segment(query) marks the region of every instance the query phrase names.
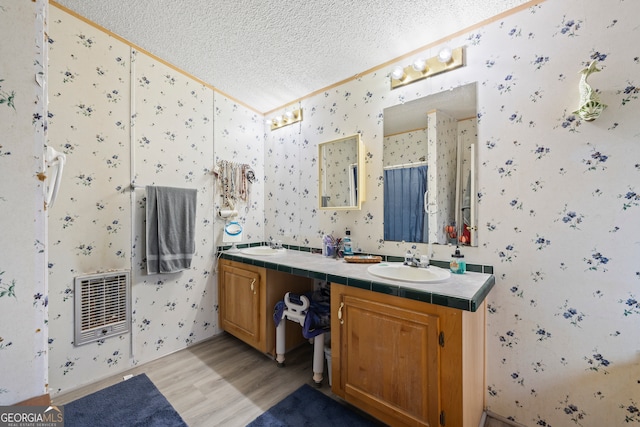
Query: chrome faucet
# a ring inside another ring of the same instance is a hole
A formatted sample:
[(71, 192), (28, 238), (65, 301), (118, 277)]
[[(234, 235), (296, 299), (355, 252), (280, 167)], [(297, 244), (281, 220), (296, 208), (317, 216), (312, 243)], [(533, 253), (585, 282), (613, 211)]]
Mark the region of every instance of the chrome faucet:
[(411, 267), (420, 267), (420, 253), (417, 251), (414, 252), (410, 250), (408, 250), (406, 256), (405, 254), (405, 258), (404, 265), (407, 265)]
[(403, 264), (411, 267), (422, 268), (429, 268), (429, 260), (424, 261), (420, 255), (419, 251), (415, 251), (408, 250), (405, 256), (405, 260)]
[(274, 241), (272, 237), (270, 237), (269, 246), (272, 249), (281, 249), (283, 248), (281, 239), (274, 242)]

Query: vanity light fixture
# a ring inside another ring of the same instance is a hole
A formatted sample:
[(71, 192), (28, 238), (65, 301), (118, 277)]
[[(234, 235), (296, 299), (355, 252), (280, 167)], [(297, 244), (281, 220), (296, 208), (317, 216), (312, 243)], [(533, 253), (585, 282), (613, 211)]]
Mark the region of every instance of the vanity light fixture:
[(413, 70), (419, 73), (425, 73), (427, 70), (426, 64), (426, 60), (422, 59), (419, 58), (414, 61), (412, 65)]
[(464, 66), (463, 47), (452, 49), (445, 47), (435, 56), (428, 59), (418, 59), (414, 61), (412, 65), (403, 68), (398, 66), (391, 72), (391, 89), (393, 89), (445, 72)]
[(398, 66), (394, 68), (391, 74), (392, 78), (396, 80), (402, 81), (406, 76), (406, 75), (403, 68), (400, 66)]
[(298, 122), (302, 121), (302, 108), (299, 109), (288, 111), (283, 115), (278, 116), (271, 119), (266, 119), (266, 125), (270, 126), (270, 129), (273, 130)]
[(447, 47), (444, 47), (439, 51), (438, 56), (438, 61), (441, 63), (447, 64), (452, 58), (452, 52), (451, 48)]

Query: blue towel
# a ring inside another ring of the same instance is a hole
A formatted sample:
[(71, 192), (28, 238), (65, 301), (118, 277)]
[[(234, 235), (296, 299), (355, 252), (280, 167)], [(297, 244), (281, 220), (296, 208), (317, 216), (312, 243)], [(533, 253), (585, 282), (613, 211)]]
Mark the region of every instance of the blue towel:
[(147, 202), (146, 209), (146, 246), (147, 268), (148, 274), (169, 273), (178, 272), (189, 268), (195, 251), (195, 222), (197, 190), (167, 187), (146, 186), (146, 193)]

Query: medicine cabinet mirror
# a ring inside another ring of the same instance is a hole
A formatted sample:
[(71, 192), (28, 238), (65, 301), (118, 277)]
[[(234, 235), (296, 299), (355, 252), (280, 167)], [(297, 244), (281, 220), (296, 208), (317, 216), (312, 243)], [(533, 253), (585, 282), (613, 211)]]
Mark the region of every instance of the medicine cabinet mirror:
[(359, 133), (349, 136), (319, 144), (319, 209), (344, 210), (359, 210), (365, 198), (364, 146)]
[(472, 83), (454, 89), (434, 94), (399, 105), (384, 109), (383, 171), (384, 175), (384, 240), (441, 244), (456, 244), (477, 246), (476, 223), (477, 208), (475, 158), (475, 149), (477, 145), (477, 125), (476, 84)]

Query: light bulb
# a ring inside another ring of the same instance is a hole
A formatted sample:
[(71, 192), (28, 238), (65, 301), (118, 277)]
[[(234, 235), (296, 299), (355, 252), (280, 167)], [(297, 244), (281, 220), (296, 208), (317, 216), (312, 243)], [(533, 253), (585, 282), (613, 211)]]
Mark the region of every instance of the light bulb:
[(416, 59), (413, 63), (413, 69), (418, 72), (424, 72), (426, 69), (426, 61), (423, 59)]
[(291, 120), (295, 117), (294, 116), (293, 112), (290, 111), (285, 113), (285, 116), (287, 120)]
[(274, 119), (276, 123), (277, 124), (282, 123), (283, 121), (283, 116), (278, 116)]
[(391, 74), (392, 78), (398, 80), (402, 80), (405, 76), (404, 70), (402, 67), (398, 66), (394, 68)]
[(446, 64), (447, 63), (451, 60), (452, 56), (452, 52), (451, 48), (447, 47), (444, 47), (444, 48), (440, 50), (438, 54), (438, 58), (439, 62)]

